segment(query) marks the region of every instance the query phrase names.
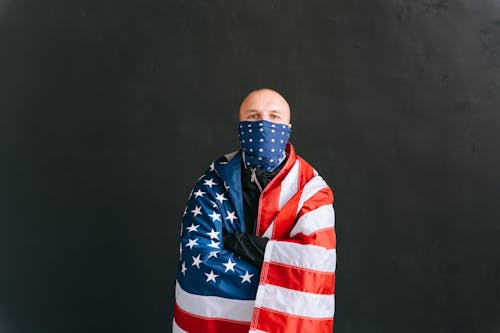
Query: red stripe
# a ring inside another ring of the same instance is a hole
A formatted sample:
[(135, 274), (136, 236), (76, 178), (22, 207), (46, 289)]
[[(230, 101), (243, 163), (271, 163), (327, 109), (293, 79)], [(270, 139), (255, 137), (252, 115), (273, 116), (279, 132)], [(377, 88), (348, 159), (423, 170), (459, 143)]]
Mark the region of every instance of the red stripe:
[(317, 294), (330, 295), (335, 293), (335, 275), (336, 274), (301, 268), (294, 266), (285, 265), (280, 263), (266, 263), (263, 264), (263, 271), (266, 270), (265, 281), (261, 281), (261, 283), (274, 285), (298, 291), (313, 293)]
[(256, 327), (251, 329), (258, 329), (266, 332), (279, 333), (293, 333), (297, 332), (320, 333), (331, 333), (333, 329), (333, 318), (319, 319), (295, 316), (278, 312), (263, 308), (255, 310), (254, 315), (259, 318), (256, 324)]
[(248, 333), (250, 323), (229, 320), (209, 318), (194, 315), (185, 311), (175, 304), (174, 313), (174, 319), (178, 326), (189, 333), (217, 333), (221, 332)]
[(305, 214), (327, 204), (333, 204), (334, 200), (333, 197), (333, 193), (329, 187), (326, 186), (317, 192), (310, 198), (304, 203), (297, 217), (298, 219)]
[(306, 235), (302, 233), (296, 234), (291, 241), (301, 244), (310, 244), (314, 245), (321, 246), (327, 249), (336, 249), (336, 234), (334, 228), (330, 226), (330, 228), (321, 229), (309, 235)]
[(301, 193), (299, 190), (283, 207), (279, 213), (277, 214), (273, 232), (273, 239), (282, 239), (289, 238), (290, 232), (294, 226), (297, 219), (297, 209)]
[[(287, 202), (278, 214), (277, 214), (273, 232), (273, 239), (285, 239), (289, 237), (289, 233), (295, 225), (298, 218), (305, 214), (322, 206), (333, 203), (333, 194), (330, 188), (326, 186), (320, 190), (304, 203), (298, 214), (297, 215), (298, 204), (303, 191), (303, 184), (301, 189)], [(304, 168), (305, 173), (312, 172), (311, 166)], [(317, 241), (314, 241), (305, 243), (316, 244), (323, 246), (326, 246)], [(332, 243), (331, 239), (327, 241), (330, 247)], [(303, 175), (301, 170), (301, 177)]]
[(312, 166), (307, 162), (303, 159), (301, 157), (297, 156), (297, 158), (300, 162), (299, 183), (299, 189), (302, 190), (305, 185), (310, 180), (314, 177), (314, 170)]
[[(277, 175), (276, 175), (266, 187), (262, 193), (259, 204), (257, 223), (257, 235), (261, 236), (268, 228), (279, 212), (279, 201), (281, 190), (281, 184), (283, 180), (289, 173), (293, 167), (298, 157), (296, 156), (294, 148), (289, 142), (286, 148), (286, 152), (288, 156), (286, 163)], [(303, 186), (299, 180), (299, 189)]]
[(296, 159), (299, 160), (298, 181), (298, 191), (289, 199), (278, 213), (276, 217), (275, 223), (272, 235), (274, 239), (285, 239), (289, 237), (289, 234), (297, 219), (297, 208), (304, 185), (314, 176), (313, 169), (309, 164), (299, 157)]

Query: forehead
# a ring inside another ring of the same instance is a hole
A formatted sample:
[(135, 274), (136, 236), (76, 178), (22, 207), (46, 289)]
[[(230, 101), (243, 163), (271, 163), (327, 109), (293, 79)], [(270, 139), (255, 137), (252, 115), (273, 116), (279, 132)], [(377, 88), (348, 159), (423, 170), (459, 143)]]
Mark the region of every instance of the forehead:
[(281, 95), (276, 92), (268, 90), (261, 90), (250, 93), (243, 101), (240, 107), (240, 112), (263, 111), (289, 112), (289, 107), (287, 102)]

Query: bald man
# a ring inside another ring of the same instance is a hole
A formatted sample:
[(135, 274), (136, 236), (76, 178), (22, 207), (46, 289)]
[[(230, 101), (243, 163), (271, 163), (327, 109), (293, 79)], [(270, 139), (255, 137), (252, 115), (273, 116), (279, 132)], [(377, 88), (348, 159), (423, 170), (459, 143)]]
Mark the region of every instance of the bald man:
[(185, 209), (181, 229), (180, 258), (177, 276), (173, 332), (256, 332), (314, 332), (332, 332), (333, 328), (336, 252), (335, 223), (332, 191), (312, 166), (297, 155), (289, 140), (291, 129), (289, 103), (277, 92), (270, 89), (260, 89), (250, 93), (240, 105), (238, 131), (240, 142), (240, 149), (215, 160), (195, 185)]

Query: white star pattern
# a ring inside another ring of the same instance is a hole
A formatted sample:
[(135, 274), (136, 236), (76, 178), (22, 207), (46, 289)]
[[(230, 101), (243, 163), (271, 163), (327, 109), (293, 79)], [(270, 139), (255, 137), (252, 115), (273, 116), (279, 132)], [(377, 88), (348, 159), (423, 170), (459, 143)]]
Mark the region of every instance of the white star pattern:
[(194, 192), (195, 198), (197, 198), (201, 196), (202, 198), (204, 194), (205, 194), (207, 193), (200, 190), (202, 189), (198, 189), (198, 191), (196, 192)]
[(216, 282), (216, 279), (219, 275), (214, 274), (213, 270), (211, 270), (210, 273), (204, 273), (207, 277), (206, 283), (207, 282), (211, 281)]
[(197, 224), (199, 225), (194, 225), (194, 223), (192, 223), (191, 226), (190, 226), (186, 228), (188, 231), (188, 233), (193, 231), (197, 231), (197, 228), (201, 225)]
[(187, 269), (185, 265), (185, 261), (184, 263), (183, 261), (181, 271), (184, 276), (185, 276), (185, 273)]
[(203, 185), (209, 186), (211, 188), (213, 188), (211, 187), (218, 184), (214, 182), (213, 183), (213, 178), (212, 178), (208, 180), (204, 180), (204, 184)]
[(211, 251), (209, 254), (209, 255), (207, 259), (212, 258), (210, 257), (214, 257), (217, 258), (217, 254), (221, 251)]
[(206, 246), (208, 246), (213, 248), (217, 248), (218, 250), (220, 242), (216, 242), (213, 240), (211, 240), (211, 243)]
[(223, 264), (226, 268), (225, 271), (226, 273), (229, 269), (230, 270), (234, 272), (234, 266), (237, 264), (233, 262), (232, 263), (231, 258), (228, 258), (228, 262), (226, 263), (222, 263), (222, 266)]
[(195, 209), (191, 210), (192, 214), (193, 212), (193, 217), (196, 217), (198, 215), (203, 215), (201, 211), (201, 206), (195, 206)]
[(227, 192), (228, 190), (229, 192), (230, 186), (227, 185), (225, 181), (224, 182), (224, 186)]
[(210, 239), (218, 239), (218, 234), (221, 232), (215, 232), (215, 231), (212, 227), (211, 232), (207, 233), (206, 234), (210, 236)]
[(215, 169), (215, 162), (212, 162), (210, 165), (210, 171), (214, 171)]
[(213, 201), (209, 201), (212, 203), (212, 207), (215, 208), (217, 208), (217, 203)]
[(248, 273), (250, 272), (246, 271), (245, 275), (240, 275), (240, 276), (242, 279), (241, 283), (242, 283), (246, 282), (251, 283), (251, 277), (255, 276), (253, 275), (255, 274), (250, 274)]
[[(282, 159), (276, 156), (279, 150), (280, 154), (283, 150), (283, 145), (288, 139), (290, 132), (289, 126), (270, 122), (259, 122), (259, 124), (253, 124), (247, 128), (246, 126), (240, 130), (240, 142), (244, 151), (250, 152), (249, 157), (251, 159), (268, 172), (274, 164), (282, 162)], [(257, 141), (262, 147), (252, 145)], [(273, 154), (270, 156), (263, 157), (264, 153)], [(259, 153), (254, 156), (254, 151)], [(260, 165), (263, 161), (266, 164)], [(281, 126), (282, 130), (278, 130)], [(257, 128), (260, 132), (256, 132)], [(249, 161), (245, 161), (247, 165)], [(253, 165), (251, 161), (249, 165)]]
[(225, 198), (223, 193), (221, 194), (216, 193), (216, 200), (220, 201), (221, 204), (224, 200), (227, 200), (227, 198)]
[(197, 243), (198, 239), (199, 238), (194, 238), (196, 239), (189, 239), (189, 241), (187, 245), (186, 243), (186, 247), (189, 247), (191, 249), (196, 245), (200, 245)]
[(196, 266), (199, 270), (200, 268), (199, 264), (203, 262), (200, 259), (200, 254), (196, 257), (192, 256), (193, 261), (192, 266)]
[(219, 214), (214, 211), (212, 212), (214, 213), (207, 215), (210, 216), (212, 219), (212, 221), (217, 221), (215, 220), (221, 221), (220, 216), (222, 215), (220, 214)]
[(224, 219), (229, 219), (232, 224), (233, 222), (233, 220), (238, 219), (235, 215), (235, 211), (231, 212), (228, 212), (228, 216)]

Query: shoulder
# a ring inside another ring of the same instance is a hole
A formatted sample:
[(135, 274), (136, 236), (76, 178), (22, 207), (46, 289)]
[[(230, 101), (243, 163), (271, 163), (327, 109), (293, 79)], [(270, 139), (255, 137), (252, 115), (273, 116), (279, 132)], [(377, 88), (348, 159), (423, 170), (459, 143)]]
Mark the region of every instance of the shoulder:
[(312, 165), (303, 158), (297, 155), (296, 156), (297, 161), (299, 161), (301, 168), (301, 174), (307, 174), (307, 179), (304, 183), (304, 188), (307, 190), (315, 189), (316, 191), (321, 189), (326, 192), (333, 197), (333, 192), (331, 186), (328, 185), (326, 181)]

